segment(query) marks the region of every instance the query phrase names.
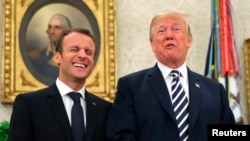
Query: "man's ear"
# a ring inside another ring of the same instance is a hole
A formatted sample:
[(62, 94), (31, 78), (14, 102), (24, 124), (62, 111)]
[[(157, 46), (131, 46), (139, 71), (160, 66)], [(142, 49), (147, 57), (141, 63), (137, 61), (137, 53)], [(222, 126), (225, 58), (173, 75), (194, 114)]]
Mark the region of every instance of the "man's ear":
[(190, 48), (192, 44), (192, 37), (188, 36), (188, 40), (187, 43), (188, 41), (187, 45), (188, 43), (188, 48)]
[(53, 57), (54, 62), (59, 65), (61, 61), (61, 54), (60, 53), (55, 51)]
[(152, 39), (150, 39), (150, 43), (152, 51), (155, 52), (155, 45)]

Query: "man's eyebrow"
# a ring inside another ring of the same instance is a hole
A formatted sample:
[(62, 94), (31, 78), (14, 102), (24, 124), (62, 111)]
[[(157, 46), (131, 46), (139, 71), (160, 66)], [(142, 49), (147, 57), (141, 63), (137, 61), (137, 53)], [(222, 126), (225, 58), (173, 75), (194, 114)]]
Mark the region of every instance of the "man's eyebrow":
[[(170, 27), (175, 26), (180, 26), (180, 24), (176, 23), (172, 23), (174, 24), (170, 25)], [(161, 25), (157, 28), (166, 28), (168, 26), (162, 25)]]
[(48, 23), (48, 27), (64, 27), (61, 25), (59, 25), (55, 24), (57, 25), (49, 24)]
[(60, 25), (55, 25), (55, 27), (63, 27)]

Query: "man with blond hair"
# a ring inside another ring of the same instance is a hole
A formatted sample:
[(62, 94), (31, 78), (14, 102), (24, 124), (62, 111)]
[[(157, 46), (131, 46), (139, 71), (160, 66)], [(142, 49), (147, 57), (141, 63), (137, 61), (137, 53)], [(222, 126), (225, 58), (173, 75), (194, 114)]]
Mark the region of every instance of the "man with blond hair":
[(149, 40), (153, 51), (157, 59), (156, 66), (121, 77), (118, 81), (116, 97), (110, 112), (107, 127), (107, 136), (110, 141), (198, 141), (207, 141), (207, 129), (209, 124), (235, 124), (234, 116), (229, 106), (228, 101), (227, 94), (223, 85), (215, 81), (197, 73), (189, 69), (186, 63), (186, 56), (192, 44), (192, 36), (190, 28), (186, 18), (187, 14), (179, 11), (165, 11), (156, 15), (152, 20), (150, 27), (150, 34)]

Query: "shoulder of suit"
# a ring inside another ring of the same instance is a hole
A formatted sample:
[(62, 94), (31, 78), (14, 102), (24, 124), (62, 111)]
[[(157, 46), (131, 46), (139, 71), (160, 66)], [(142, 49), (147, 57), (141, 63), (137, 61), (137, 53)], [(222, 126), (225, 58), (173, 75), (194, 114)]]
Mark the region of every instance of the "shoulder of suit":
[(87, 99), (88, 98), (93, 101), (97, 102), (106, 103), (112, 103), (102, 98), (101, 97), (89, 92), (85, 92), (85, 98)]

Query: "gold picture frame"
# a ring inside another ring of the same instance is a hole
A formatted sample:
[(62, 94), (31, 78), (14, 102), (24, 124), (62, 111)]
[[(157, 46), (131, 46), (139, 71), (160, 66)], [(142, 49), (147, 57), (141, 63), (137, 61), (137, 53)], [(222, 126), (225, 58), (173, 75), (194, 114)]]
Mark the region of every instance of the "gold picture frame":
[(250, 38), (248, 38), (244, 40), (244, 51), (245, 61), (245, 65), (246, 81), (247, 96), (248, 98), (247, 97), (248, 101), (248, 120), (250, 123)]
[[(81, 23), (86, 23), (86, 25), (92, 31), (97, 42), (97, 47), (98, 57), (95, 68), (91, 75), (88, 79), (86, 85), (87, 89), (98, 96), (110, 101), (112, 101), (115, 95), (116, 81), (117, 76), (116, 75), (116, 37), (115, 4), (115, 0), (106, 0), (102, 1), (90, 0), (34, 0), (21, 0), (19, 1), (3, 0), (3, 29), (2, 36), (3, 40), (2, 53), (2, 79), (1, 102), (5, 104), (13, 103), (16, 96), (19, 94), (40, 89), (49, 85), (46, 80), (52, 78), (48, 76), (40, 76), (40, 73), (34, 71), (36, 66), (32, 66), (27, 59), (27, 51), (28, 46), (32, 44), (35, 46), (42, 46), (43, 42), (39, 40), (46, 34), (47, 22), (48, 24), (47, 18), (53, 13), (64, 12), (68, 14), (73, 11), (68, 17), (73, 18), (77, 17), (77, 19), (70, 19), (74, 21), (76, 26), (79, 26), (79, 21), (85, 19), (85, 21), (81, 22), (80, 26), (85, 26)], [(38, 27), (46, 20), (44, 27)], [(36, 26), (31, 26), (35, 20)], [(34, 42), (28, 42), (32, 40)]]

